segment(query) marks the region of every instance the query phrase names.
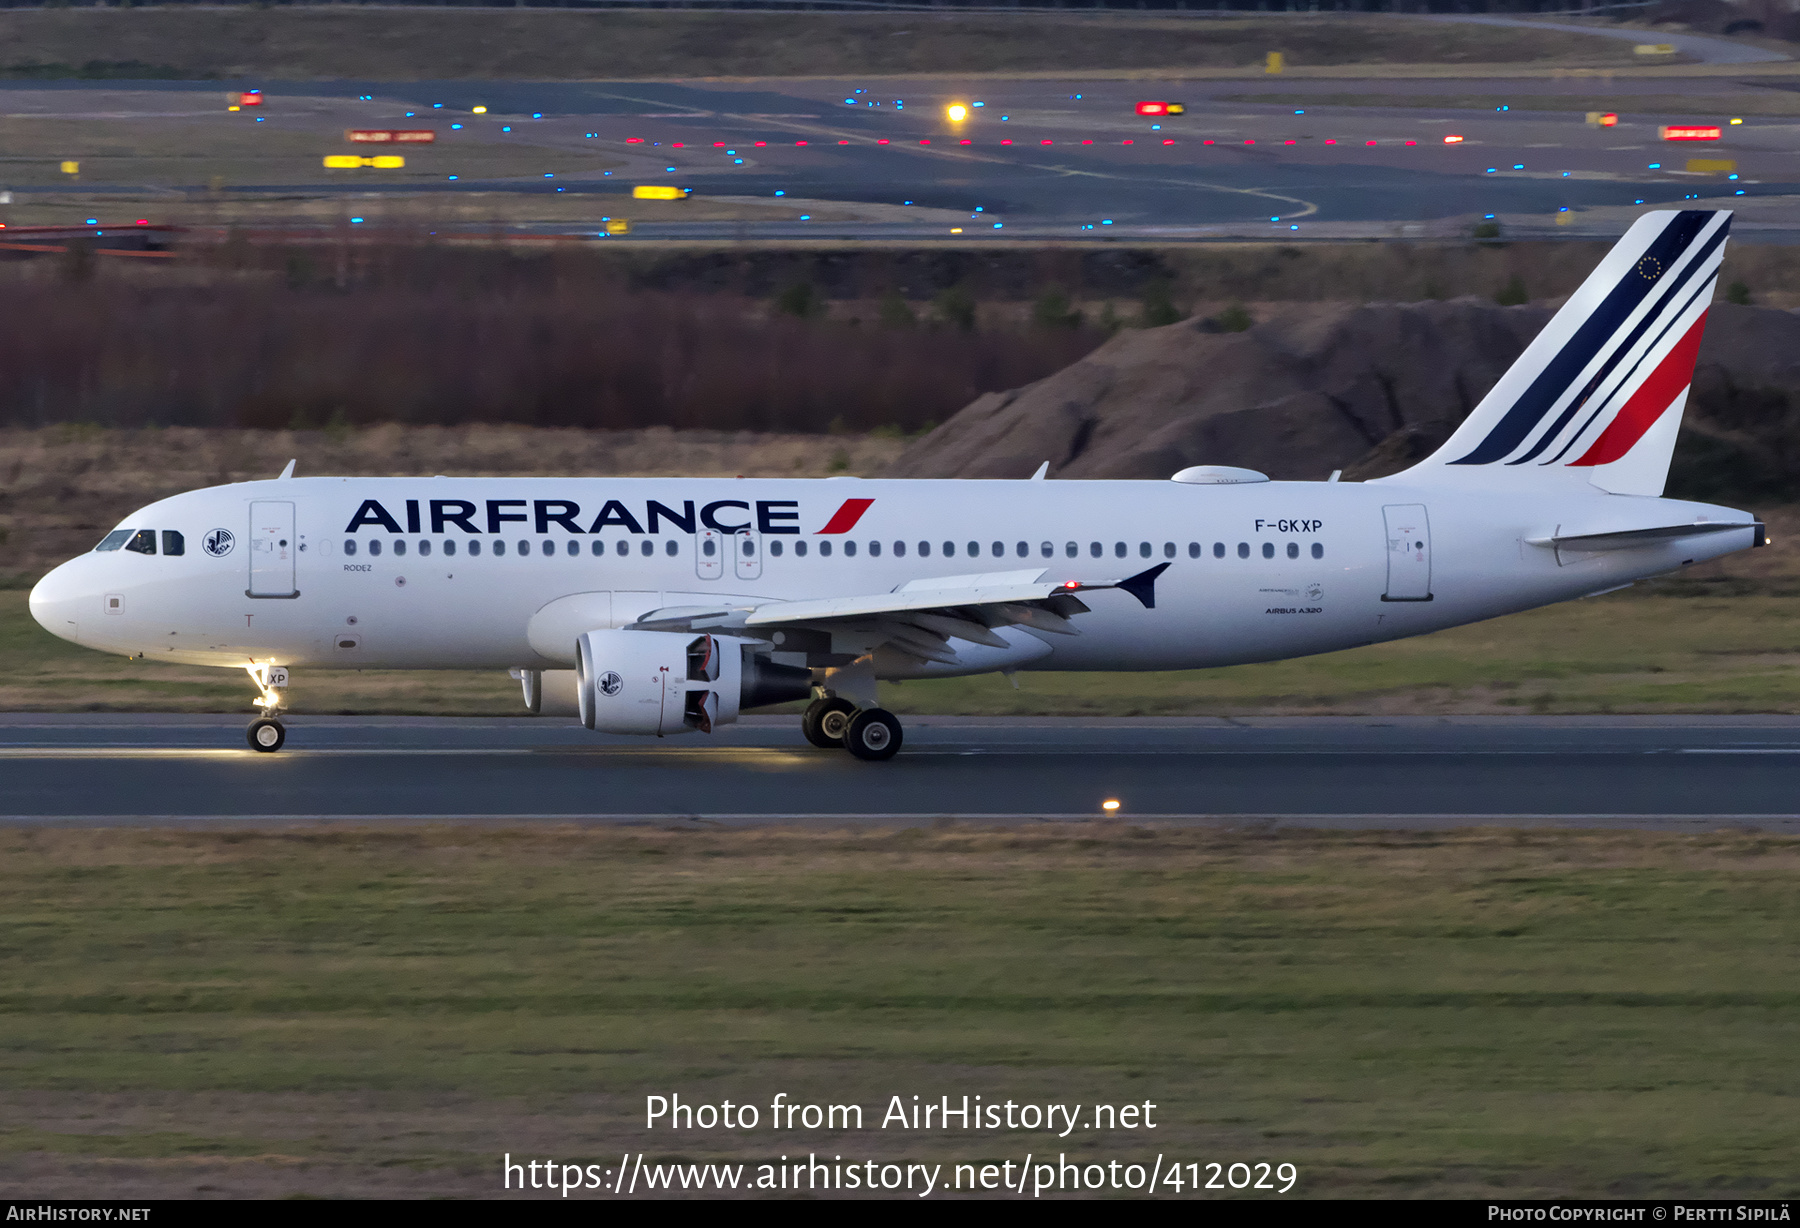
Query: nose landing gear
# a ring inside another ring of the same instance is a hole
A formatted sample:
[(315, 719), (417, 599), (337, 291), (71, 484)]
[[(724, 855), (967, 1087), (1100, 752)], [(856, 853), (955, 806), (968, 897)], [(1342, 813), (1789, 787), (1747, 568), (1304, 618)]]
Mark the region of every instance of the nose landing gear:
[(288, 670), (284, 667), (263, 663), (245, 667), (259, 690), (257, 705), (262, 714), (250, 723), (246, 731), (247, 744), (257, 752), (270, 753), (280, 750), (285, 741), (285, 727), (276, 715), (282, 706), (282, 691), (288, 684)]

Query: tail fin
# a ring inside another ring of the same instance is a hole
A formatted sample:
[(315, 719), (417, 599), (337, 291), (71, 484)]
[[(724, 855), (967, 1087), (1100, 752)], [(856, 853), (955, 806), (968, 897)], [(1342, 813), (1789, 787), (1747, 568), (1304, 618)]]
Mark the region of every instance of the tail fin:
[(1587, 483), (1612, 493), (1656, 496), (1662, 494), (1729, 228), (1730, 211), (1657, 211), (1642, 215), (1438, 452), (1391, 480), (1465, 483), (1550, 491)]

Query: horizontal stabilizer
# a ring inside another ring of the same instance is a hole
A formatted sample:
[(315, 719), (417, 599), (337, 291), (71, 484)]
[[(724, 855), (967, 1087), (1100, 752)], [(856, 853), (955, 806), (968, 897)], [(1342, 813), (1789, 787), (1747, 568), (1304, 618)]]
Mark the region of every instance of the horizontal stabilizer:
[(1766, 539), (1764, 523), (1751, 521), (1731, 523), (1704, 522), (1620, 531), (1565, 535), (1559, 532), (1553, 536), (1526, 538), (1527, 544), (1561, 551), (1602, 552), (1651, 547), (1667, 541), (1732, 531), (1755, 530), (1755, 547), (1764, 546)]

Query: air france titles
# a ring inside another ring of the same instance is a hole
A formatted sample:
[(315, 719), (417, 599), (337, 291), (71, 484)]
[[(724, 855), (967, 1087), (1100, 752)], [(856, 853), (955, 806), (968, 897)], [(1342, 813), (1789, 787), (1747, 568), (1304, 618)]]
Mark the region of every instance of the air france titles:
[(501, 534), (527, 524), (536, 535), (549, 534), (552, 525), (572, 535), (594, 535), (610, 527), (636, 534), (658, 534), (666, 530), (692, 534), (703, 528), (729, 534), (753, 528), (766, 535), (800, 534), (798, 500), (715, 500), (697, 506), (696, 501), (686, 499), (677, 509), (654, 499), (632, 507), (617, 499), (607, 499), (597, 512), (585, 513), (577, 501), (565, 499), (489, 499), (481, 501), (458, 499), (404, 500), (400, 516), (376, 499), (364, 499), (344, 530), (352, 535), (365, 526), (394, 534), (447, 533), (451, 526), (465, 534)]

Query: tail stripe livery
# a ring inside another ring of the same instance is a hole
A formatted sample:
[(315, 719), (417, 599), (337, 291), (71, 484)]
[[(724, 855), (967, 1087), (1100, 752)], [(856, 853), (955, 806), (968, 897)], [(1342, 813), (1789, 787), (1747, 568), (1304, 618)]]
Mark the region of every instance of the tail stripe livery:
[[(1662, 327), (1650, 345), (1638, 353), (1636, 359), (1607, 393), (1579, 429), (1568, 436), (1557, 454), (1543, 464), (1553, 463), (1567, 453), (1584, 434), (1620, 389), (1630, 382), (1646, 359), (1687, 314), (1697, 298), (1711, 295), (1716, 279), (1716, 264), (1710, 277), (1700, 278), (1678, 310), (1666, 312), (1667, 298), (1645, 314), (1629, 337), (1619, 346), (1579, 397), (1575, 398), (1554, 425), (1542, 434), (1536, 444), (1522, 456), (1508, 463), (1521, 464), (1534, 459), (1560, 435), (1570, 419), (1586, 404), (1594, 391), (1616, 368), (1622, 358), (1632, 351), (1653, 323), (1661, 323)], [(1684, 289), (1715, 247), (1722, 244), (1724, 233), (1723, 228), (1678, 275), (1670, 280), (1669, 298)]]
[[(1591, 466), (1610, 463), (1623, 457), (1638, 441), (1690, 383), (1704, 329), (1705, 315), (1704, 310), (1660, 364), (1632, 395), (1586, 453), (1570, 462), (1570, 466)], [(1565, 448), (1573, 446), (1577, 434)]]
[(1723, 256), (1730, 219), (1728, 211), (1653, 211), (1640, 217), (1438, 451), (1392, 481), (1446, 482), (1453, 474), (1476, 484), (1553, 489), (1576, 483), (1622, 494), (1661, 494)]

